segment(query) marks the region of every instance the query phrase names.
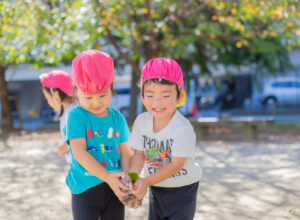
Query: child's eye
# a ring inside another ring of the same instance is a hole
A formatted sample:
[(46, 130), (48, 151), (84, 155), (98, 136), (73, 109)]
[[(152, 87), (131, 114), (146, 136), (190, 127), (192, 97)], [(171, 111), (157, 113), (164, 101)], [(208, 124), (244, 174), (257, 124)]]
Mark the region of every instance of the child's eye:
[(90, 100), (91, 99), (93, 98), (91, 97), (86, 97), (86, 99)]
[(171, 96), (162, 96), (165, 98), (169, 98)]
[(148, 98), (152, 98), (154, 96), (145, 96)]

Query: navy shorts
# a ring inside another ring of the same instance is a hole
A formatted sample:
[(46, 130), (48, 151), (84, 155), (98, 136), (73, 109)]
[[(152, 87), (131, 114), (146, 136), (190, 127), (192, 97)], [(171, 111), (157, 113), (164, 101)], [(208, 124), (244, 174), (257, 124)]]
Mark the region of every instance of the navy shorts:
[(125, 211), (124, 206), (106, 183), (101, 184), (96, 186), (80, 194), (72, 194), (72, 208), (73, 216), (74, 220), (100, 220), (98, 219), (105, 220), (124, 220)]
[(196, 211), (197, 195), (198, 190), (199, 182), (197, 182), (190, 185), (179, 187), (171, 188), (157, 187), (151, 186), (149, 192), (149, 209), (148, 220), (193, 220)]

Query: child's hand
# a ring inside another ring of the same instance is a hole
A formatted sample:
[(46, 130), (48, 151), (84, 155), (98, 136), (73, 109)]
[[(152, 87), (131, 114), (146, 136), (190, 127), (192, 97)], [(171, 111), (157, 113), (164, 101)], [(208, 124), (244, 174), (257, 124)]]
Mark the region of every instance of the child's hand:
[(61, 156), (63, 157), (68, 150), (68, 148), (66, 149), (67, 148), (63, 145), (59, 146), (57, 149), (57, 153)]
[[(125, 185), (129, 187), (131, 190), (126, 192), (128, 192), (128, 195), (122, 198), (121, 201), (125, 206), (136, 209), (142, 205), (142, 200), (137, 199), (137, 198), (133, 193), (132, 189), (133, 187), (132, 182), (133, 184), (132, 177), (130, 179), (129, 175), (128, 175), (121, 177), (121, 182)], [(123, 191), (123, 189), (120, 190)]]
[(143, 178), (140, 178), (135, 182), (134, 187), (134, 194), (139, 200), (143, 199), (143, 198), (147, 192), (147, 190), (149, 186), (147, 180)]
[[(124, 174), (126, 175), (122, 177), (122, 180), (123, 184), (128, 182), (131, 182), (131, 179), (128, 174)], [(127, 184), (125, 184), (125, 185), (126, 185)], [(131, 190), (132, 190), (132, 189), (131, 188)]]
[(113, 191), (118, 198), (121, 199), (129, 194), (121, 191), (121, 189), (129, 191), (131, 189), (129, 188), (123, 184), (122, 183), (120, 180), (120, 176), (121, 178), (125, 173), (124, 172), (120, 173), (109, 173), (107, 179), (107, 183)]

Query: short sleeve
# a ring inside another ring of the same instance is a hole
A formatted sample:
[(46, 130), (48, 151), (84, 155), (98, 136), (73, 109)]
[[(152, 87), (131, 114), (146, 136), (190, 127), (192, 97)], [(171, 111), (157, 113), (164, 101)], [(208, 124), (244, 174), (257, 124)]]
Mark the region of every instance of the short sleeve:
[(177, 157), (193, 157), (194, 155), (196, 143), (196, 136), (192, 127), (188, 126), (186, 126), (184, 127), (176, 130), (176, 131), (173, 137), (172, 156)]
[(141, 118), (139, 116), (135, 121), (133, 125), (132, 131), (129, 140), (129, 144), (131, 148), (142, 151), (144, 150), (143, 146), (144, 146), (143, 142), (144, 140), (143, 135), (142, 137), (141, 131), (139, 127), (140, 127)]
[(130, 134), (130, 132), (126, 121), (123, 115), (120, 115), (120, 122), (121, 120), (120, 125), (120, 143), (123, 143), (128, 141)]
[(83, 116), (79, 112), (75, 110), (70, 112), (67, 118), (67, 120), (65, 124), (64, 131), (66, 138), (66, 142), (69, 146), (69, 140), (77, 138), (86, 138), (86, 130), (85, 121), (86, 121)]

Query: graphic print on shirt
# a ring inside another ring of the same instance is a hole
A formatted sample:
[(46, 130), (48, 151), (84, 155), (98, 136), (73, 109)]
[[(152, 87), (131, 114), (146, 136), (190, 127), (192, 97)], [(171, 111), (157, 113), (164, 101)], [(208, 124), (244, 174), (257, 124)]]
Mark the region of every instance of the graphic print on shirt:
[(104, 144), (101, 144), (99, 145), (101, 149), (101, 153), (110, 152), (112, 151), (112, 147), (108, 146), (104, 146)]
[(116, 164), (116, 168), (120, 168), (121, 167), (121, 163), (120, 159), (118, 160), (117, 160)]
[(103, 137), (103, 135), (101, 131), (99, 130), (95, 131), (94, 134), (95, 134), (99, 137)]
[[(149, 174), (155, 173), (159, 168), (165, 166), (169, 163), (171, 162), (172, 154), (173, 139), (171, 138), (163, 140), (158, 140), (154, 138), (148, 137), (145, 135), (143, 135), (144, 141), (143, 148), (144, 146), (144, 152), (147, 164), (148, 164), (148, 170)], [(187, 174), (187, 170), (183, 168), (181, 168), (183, 169), (176, 174), (171, 177), (179, 176)]]
[(87, 147), (87, 151), (94, 151), (98, 152), (98, 150), (94, 145), (90, 145), (92, 146)]
[(99, 162), (104, 168), (106, 165), (106, 161), (101, 162), (103, 161), (99, 161)]
[(112, 148), (113, 147), (107, 146), (105, 146), (105, 151), (107, 152), (111, 152)]
[(114, 167), (113, 163), (111, 159), (109, 159), (110, 164), (113, 168)]
[(87, 138), (89, 139), (93, 138), (93, 134), (91, 129), (87, 129), (86, 133), (87, 131)]
[(101, 144), (99, 145), (101, 149), (101, 153), (105, 153), (105, 149), (104, 144)]
[(120, 135), (121, 134), (117, 131), (114, 133), (115, 137), (119, 137)]
[(107, 137), (110, 138), (114, 137), (113, 136), (113, 129), (111, 126), (108, 131)]

